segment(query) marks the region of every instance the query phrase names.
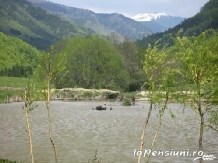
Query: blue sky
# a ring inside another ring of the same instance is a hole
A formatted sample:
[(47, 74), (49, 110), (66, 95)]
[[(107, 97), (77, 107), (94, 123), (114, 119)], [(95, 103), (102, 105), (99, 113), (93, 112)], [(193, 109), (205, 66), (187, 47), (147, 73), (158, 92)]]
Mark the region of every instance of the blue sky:
[(204, 6), (204, 4), (208, 2), (210, 0), (49, 0), (49, 1), (68, 6), (87, 9), (91, 10), (95, 12), (108, 13), (119, 13), (129, 17), (142, 13), (147, 13), (164, 12), (171, 15), (184, 17), (186, 18), (194, 16), (196, 13), (200, 11), (200, 8)]

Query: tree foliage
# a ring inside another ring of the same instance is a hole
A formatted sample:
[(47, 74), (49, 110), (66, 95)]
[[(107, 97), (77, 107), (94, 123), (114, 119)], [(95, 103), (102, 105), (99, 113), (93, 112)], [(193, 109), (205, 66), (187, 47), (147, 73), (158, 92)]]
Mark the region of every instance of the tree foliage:
[(4, 34), (0, 32), (0, 73), (1, 75), (19, 77), (25, 77), (32, 74), (37, 65), (37, 56), (39, 53), (39, 51), (28, 44), (17, 38), (11, 37)]
[[(217, 129), (217, 115), (218, 111), (216, 107), (212, 104), (214, 97), (214, 91), (218, 91), (216, 87), (213, 87), (216, 82), (217, 84), (218, 66), (218, 56), (217, 52), (218, 48), (218, 37), (217, 33), (213, 30), (209, 30), (202, 32), (198, 37), (187, 37), (177, 38), (176, 46), (179, 48), (177, 54), (179, 58), (183, 65), (182, 72), (184, 80), (182, 84), (187, 86), (189, 91), (191, 91), (186, 98), (186, 102), (188, 99), (190, 103), (191, 101), (191, 106), (195, 112), (199, 115), (200, 122), (199, 123), (199, 151), (203, 151), (203, 140), (204, 126), (209, 124), (211, 128)], [(203, 162), (202, 158), (199, 162)], [(214, 127), (211, 125), (215, 125)]]
[[(146, 133), (145, 131), (147, 126), (149, 122), (150, 117), (154, 108), (158, 108), (159, 110), (159, 115), (158, 113), (159, 121), (159, 125), (158, 125), (152, 142), (150, 148), (152, 150), (154, 146), (157, 136), (162, 125), (164, 112), (168, 107), (168, 102), (171, 95), (174, 89), (172, 88), (176, 85), (176, 81), (175, 78), (178, 71), (176, 68), (171, 69), (175, 63), (175, 58), (168, 58), (169, 53), (170, 51), (165, 48), (165, 47), (161, 49), (159, 47), (158, 40), (154, 46), (153, 46), (149, 44), (149, 45), (145, 52), (144, 60), (143, 65), (143, 69), (147, 78), (147, 81), (143, 84), (147, 86), (149, 103), (149, 108), (147, 116), (144, 123), (140, 140), (140, 150), (143, 150), (145, 142), (144, 141)], [(141, 156), (138, 156), (138, 163), (142, 162), (141, 161)], [(146, 162), (149, 162), (151, 155), (149, 155)]]
[[(58, 86), (59, 87), (73, 87), (94, 88), (107, 88), (111, 89), (124, 88), (128, 83), (129, 77), (127, 72), (125, 69), (124, 61), (122, 56), (116, 49), (112, 44), (112, 43), (105, 39), (98, 36), (93, 36), (86, 38), (75, 38), (69, 39), (64, 42), (64, 46), (61, 50), (67, 54), (67, 62), (66, 64), (68, 72), (66, 76)], [(57, 44), (54, 48), (58, 48)]]
[(65, 64), (66, 60), (65, 56), (67, 56), (63, 53), (55, 53), (53, 48), (52, 46), (50, 51), (46, 53), (46, 52), (41, 53), (39, 57), (39, 63), (36, 75), (38, 75), (39, 79), (41, 79), (45, 84), (45, 89), (43, 92), (45, 103), (47, 111), (48, 119), (48, 125), (49, 135), (50, 141), (53, 147), (55, 156), (55, 162), (58, 163), (58, 156), (57, 149), (52, 136), (52, 125), (50, 108), (50, 102), (52, 94), (52, 92), (51, 90), (54, 86), (55, 82), (57, 82), (57, 78), (59, 75), (64, 73), (66, 67)]
[(135, 43), (130, 40), (129, 38), (125, 38), (124, 42), (118, 45), (118, 48), (124, 59), (125, 67), (125, 68), (128, 73), (130, 77), (129, 83), (127, 89), (128, 92), (133, 91), (140, 90), (142, 85), (143, 84), (145, 79), (145, 75), (143, 71), (140, 58), (138, 57), (139, 51), (138, 53), (138, 48)]

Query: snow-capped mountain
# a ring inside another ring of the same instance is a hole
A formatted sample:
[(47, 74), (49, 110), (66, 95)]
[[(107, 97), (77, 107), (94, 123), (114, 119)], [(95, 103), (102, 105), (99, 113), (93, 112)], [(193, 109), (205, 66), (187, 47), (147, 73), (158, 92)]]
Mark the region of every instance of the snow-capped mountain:
[(143, 13), (145, 14), (140, 14), (136, 15), (133, 17), (131, 18), (134, 19), (136, 21), (152, 21), (153, 18), (155, 20), (163, 16), (166, 17), (171, 15), (167, 15), (166, 13)]
[(184, 19), (184, 18), (176, 16), (169, 15), (165, 13), (161, 13), (161, 12), (159, 13), (147, 13), (135, 15), (135, 16), (131, 18), (134, 19), (136, 21), (137, 21), (141, 22), (144, 26), (149, 28), (152, 29), (153, 32), (162, 32), (177, 25), (183, 21)]

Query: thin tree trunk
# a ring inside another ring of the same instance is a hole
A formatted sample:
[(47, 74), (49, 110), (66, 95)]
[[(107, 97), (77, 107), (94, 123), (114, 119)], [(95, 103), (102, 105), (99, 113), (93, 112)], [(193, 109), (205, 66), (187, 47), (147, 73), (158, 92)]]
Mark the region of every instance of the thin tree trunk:
[[(153, 104), (151, 100), (150, 102), (150, 106), (149, 111), (147, 115), (147, 117), (144, 123), (144, 126), (143, 127), (141, 136), (140, 141), (140, 151), (142, 151), (144, 144), (144, 140), (145, 130), (149, 121), (153, 106)], [(139, 155), (138, 158), (138, 163), (141, 163), (141, 155)]]
[[(199, 151), (203, 151), (203, 137), (204, 123), (204, 116), (201, 112), (200, 115), (200, 121), (201, 119), (200, 126), (199, 141)], [(200, 159), (200, 163), (203, 163), (203, 159), (201, 157)]]
[(24, 107), (25, 111), (26, 123), (28, 135), (29, 137), (29, 145), (30, 149), (31, 163), (34, 163), (33, 146), (32, 143), (32, 138), (30, 126), (28, 113), (29, 111), (29, 104), (27, 100), (27, 96), (26, 98), (27, 94), (27, 88), (25, 88), (25, 109)]
[(57, 150), (54, 142), (52, 136), (52, 130), (51, 121), (50, 106), (50, 83), (48, 80), (47, 87), (47, 98), (46, 105), (48, 116), (49, 133), (49, 135), (50, 141), (53, 147), (55, 155), (55, 162), (58, 163), (58, 159)]
[[(162, 124), (162, 117), (161, 115), (161, 119), (159, 124), (156, 130), (152, 143), (150, 149), (152, 151), (153, 148), (158, 134)], [(146, 163), (149, 163), (151, 155), (151, 153), (148, 155), (148, 157)]]
[[(201, 98), (201, 94), (200, 87), (201, 89), (199, 82), (198, 83), (199, 79), (198, 81), (199, 76), (197, 79), (197, 89), (198, 93), (197, 91), (198, 98), (197, 102), (198, 110), (200, 116), (200, 120), (199, 133), (199, 151), (203, 151), (203, 138), (204, 122), (204, 114), (202, 109)], [(203, 163), (203, 159), (201, 157), (199, 160), (200, 163)]]
[[(160, 115), (159, 124), (156, 130), (152, 143), (150, 148), (152, 152), (152, 150), (156, 141), (157, 136), (162, 125), (163, 119), (163, 117), (165, 110), (166, 109), (169, 97), (169, 93), (167, 91), (166, 94), (166, 99), (164, 105), (162, 109), (162, 111)], [(146, 163), (149, 163), (151, 155), (151, 152), (148, 156)]]

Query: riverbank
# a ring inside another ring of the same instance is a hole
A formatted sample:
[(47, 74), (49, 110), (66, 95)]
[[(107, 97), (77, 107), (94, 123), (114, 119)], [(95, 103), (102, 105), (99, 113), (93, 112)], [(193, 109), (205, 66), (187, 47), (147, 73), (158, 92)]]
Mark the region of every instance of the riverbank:
[(25, 162), (12, 161), (11, 161), (7, 159), (0, 159), (0, 163), (23, 163)]
[(52, 89), (51, 91), (52, 93), (51, 100), (87, 100), (103, 100), (112, 99), (116, 99), (119, 97), (120, 93), (121, 92), (107, 89), (93, 89), (75, 88), (64, 88), (60, 89)]
[[(147, 95), (141, 95), (139, 91), (122, 93), (120, 91), (116, 91), (107, 89), (94, 89), (74, 88), (63, 88), (61, 89), (51, 89), (51, 101), (107, 101), (109, 100), (116, 101), (114, 100), (123, 102), (123, 105), (127, 106), (134, 105), (136, 100), (137, 101), (148, 101)], [(0, 87), (0, 103), (4, 103), (21, 102), (23, 101), (22, 97), (24, 94), (24, 89), (20, 88), (6, 87)], [(39, 101), (43, 100), (40, 96), (38, 100)], [(38, 92), (40, 91), (35, 91)], [(2, 97), (1, 95), (2, 92)]]
[[(52, 101), (57, 100), (70, 100), (74, 101), (81, 100), (94, 100), (98, 101), (103, 100), (114, 100), (119, 98), (121, 92), (107, 89), (94, 89), (74, 88), (63, 88), (61, 89), (51, 89), (51, 94), (52, 92), (51, 99)], [(24, 95), (24, 88), (6, 87), (0, 87), (0, 102), (3, 103), (22, 102), (23, 100), (22, 96)], [(43, 94), (43, 90), (42, 93), (39, 93), (39, 96)], [(43, 98), (39, 97), (38, 96), (39, 100)], [(40, 91), (35, 91), (38, 92)]]
[[(51, 89), (51, 101), (58, 101), (56, 100), (65, 101), (89, 101), (89, 100), (93, 101), (97, 101), (114, 100), (134, 102), (135, 101), (149, 101), (149, 92), (147, 91), (143, 91), (127, 92), (121, 93), (120, 91), (116, 91), (107, 89), (95, 89), (75, 88), (64, 88), (60, 89)], [(4, 87), (0, 87), (0, 103), (4, 103), (21, 102), (23, 101), (22, 97), (24, 94), (24, 88)], [(190, 96), (194, 94), (194, 91), (177, 91), (170, 95), (169, 101), (174, 102), (176, 96), (177, 96), (181, 98), (185, 96)], [(163, 95), (163, 99), (166, 92), (162, 91), (164, 92), (158, 92)], [(39, 96), (39, 101), (44, 99), (40, 98)], [(38, 92), (40, 91), (35, 91)]]

